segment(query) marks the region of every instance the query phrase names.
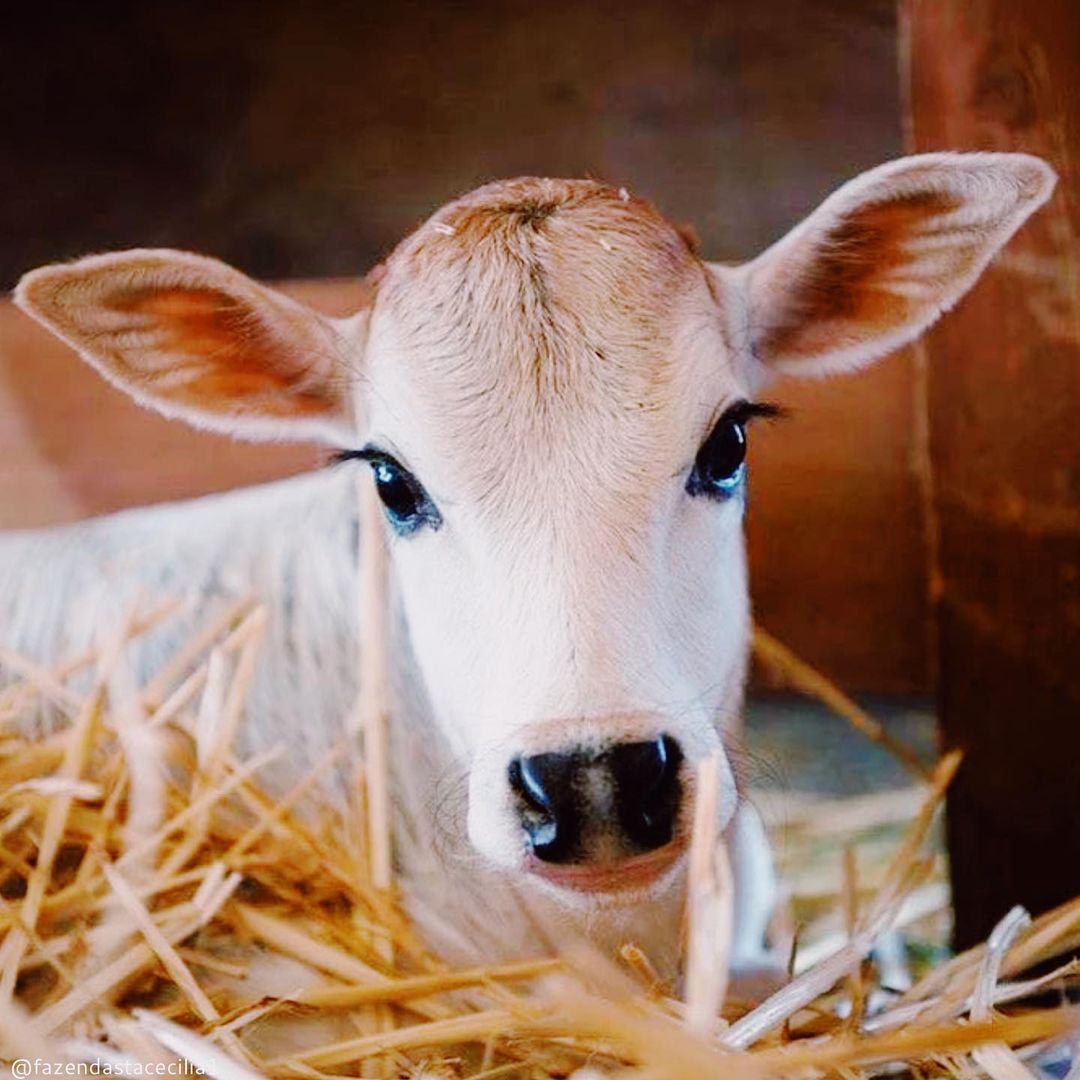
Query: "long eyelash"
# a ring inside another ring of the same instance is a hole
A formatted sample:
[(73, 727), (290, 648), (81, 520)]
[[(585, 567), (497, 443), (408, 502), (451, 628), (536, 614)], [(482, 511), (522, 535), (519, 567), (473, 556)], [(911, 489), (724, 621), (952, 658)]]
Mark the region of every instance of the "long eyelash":
[(362, 451), (356, 450), (339, 449), (330, 452), (326, 457), (323, 465), (328, 468), (333, 468), (353, 460), (369, 460), (368, 456)]
[(744, 424), (754, 419), (776, 420), (789, 418), (790, 414), (786, 408), (776, 403), (766, 402), (739, 401), (732, 405), (721, 415), (720, 420), (733, 421), (740, 424)]
[(333, 451), (327, 457), (325, 465), (331, 468), (353, 460), (359, 460), (367, 462), (378, 461), (387, 461), (401, 468), (400, 464), (390, 455), (374, 446), (369, 445), (359, 449), (341, 449)]

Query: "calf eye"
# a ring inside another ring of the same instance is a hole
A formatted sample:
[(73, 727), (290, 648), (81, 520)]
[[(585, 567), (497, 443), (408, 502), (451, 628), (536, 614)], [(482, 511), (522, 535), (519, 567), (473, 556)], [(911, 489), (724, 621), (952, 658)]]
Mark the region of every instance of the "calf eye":
[(747, 444), (746, 425), (755, 418), (773, 419), (787, 415), (785, 410), (776, 404), (743, 400), (731, 405), (722, 415), (699, 450), (685, 488), (689, 495), (706, 497), (722, 501), (736, 493), (745, 482)]
[(744, 422), (738, 417), (725, 415), (718, 422), (699, 450), (686, 485), (686, 492), (692, 496), (702, 496), (725, 500), (740, 487), (745, 477), (747, 444)]
[(438, 529), (442, 523), (442, 517), (430, 497), (415, 476), (390, 455), (371, 445), (361, 450), (346, 450), (335, 453), (331, 460), (336, 463), (352, 460), (364, 460), (371, 466), (377, 493), (383, 505), (390, 525), (401, 536), (411, 535), (423, 527)]
[(426, 526), (436, 529), (442, 524), (441, 516), (425, 490), (416, 478), (392, 458), (380, 457), (371, 461), (377, 493), (384, 506), (387, 517), (391, 525), (399, 535), (409, 535)]

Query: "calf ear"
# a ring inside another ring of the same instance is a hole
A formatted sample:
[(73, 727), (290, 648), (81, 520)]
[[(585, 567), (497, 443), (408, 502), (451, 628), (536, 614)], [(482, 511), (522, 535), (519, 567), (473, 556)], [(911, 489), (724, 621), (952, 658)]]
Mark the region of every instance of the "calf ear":
[(898, 160), (865, 173), (839, 189), (802, 223), (748, 265), (719, 272), (734, 279), (746, 311), (748, 339), (754, 357), (767, 368), (793, 375), (817, 375), (862, 367), (912, 340), (962, 297), (996, 253), (1035, 209), (1048, 198), (1057, 179), (1049, 165), (1024, 153), (923, 154)]
[(14, 297), (21, 308), (69, 344), (110, 381), (163, 414), (249, 440), (341, 441), (348, 429), (342, 339), (335, 322), (209, 258), (166, 250), (136, 250), (87, 258), (34, 270), (20, 281)]

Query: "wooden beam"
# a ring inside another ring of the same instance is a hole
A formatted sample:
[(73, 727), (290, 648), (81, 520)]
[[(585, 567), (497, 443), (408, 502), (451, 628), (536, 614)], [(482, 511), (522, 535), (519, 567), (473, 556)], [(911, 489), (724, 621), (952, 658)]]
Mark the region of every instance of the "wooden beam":
[(1039, 911), (1080, 893), (1080, 465), (1080, 174), (1080, 5), (1073, 0), (902, 0), (901, 19), (910, 144), (913, 150), (1023, 150), (1048, 158), (1062, 176), (1054, 199), (1015, 239), (976, 290), (928, 339), (926, 377), (932, 519), (936, 527), (937, 565), (933, 571), (938, 614), (940, 705), (945, 743), (963, 748), (967, 757), (948, 800), (948, 832), (956, 912), (955, 942), (961, 948), (981, 939), (1014, 902)]

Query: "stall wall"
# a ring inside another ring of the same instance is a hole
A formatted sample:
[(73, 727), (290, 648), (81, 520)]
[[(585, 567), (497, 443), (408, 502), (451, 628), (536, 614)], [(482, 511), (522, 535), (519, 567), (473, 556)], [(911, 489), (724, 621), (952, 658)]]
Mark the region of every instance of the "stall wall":
[(958, 945), (961, 949), (983, 940), (1008, 909), (1020, 902), (1036, 914), (1080, 894), (1080, 788), (1075, 770), (1080, 751), (1080, 321), (1080, 6), (1072, 0), (1017, 4), (1009, 0), (912, 0), (904, 5), (912, 148), (922, 151), (949, 149), (1030, 152), (1056, 167), (1060, 178), (1052, 200), (1022, 230), (966, 302), (926, 339), (926, 405), (929, 433), (941, 716), (945, 741), (963, 751), (966, 759), (948, 796), (948, 827)]

